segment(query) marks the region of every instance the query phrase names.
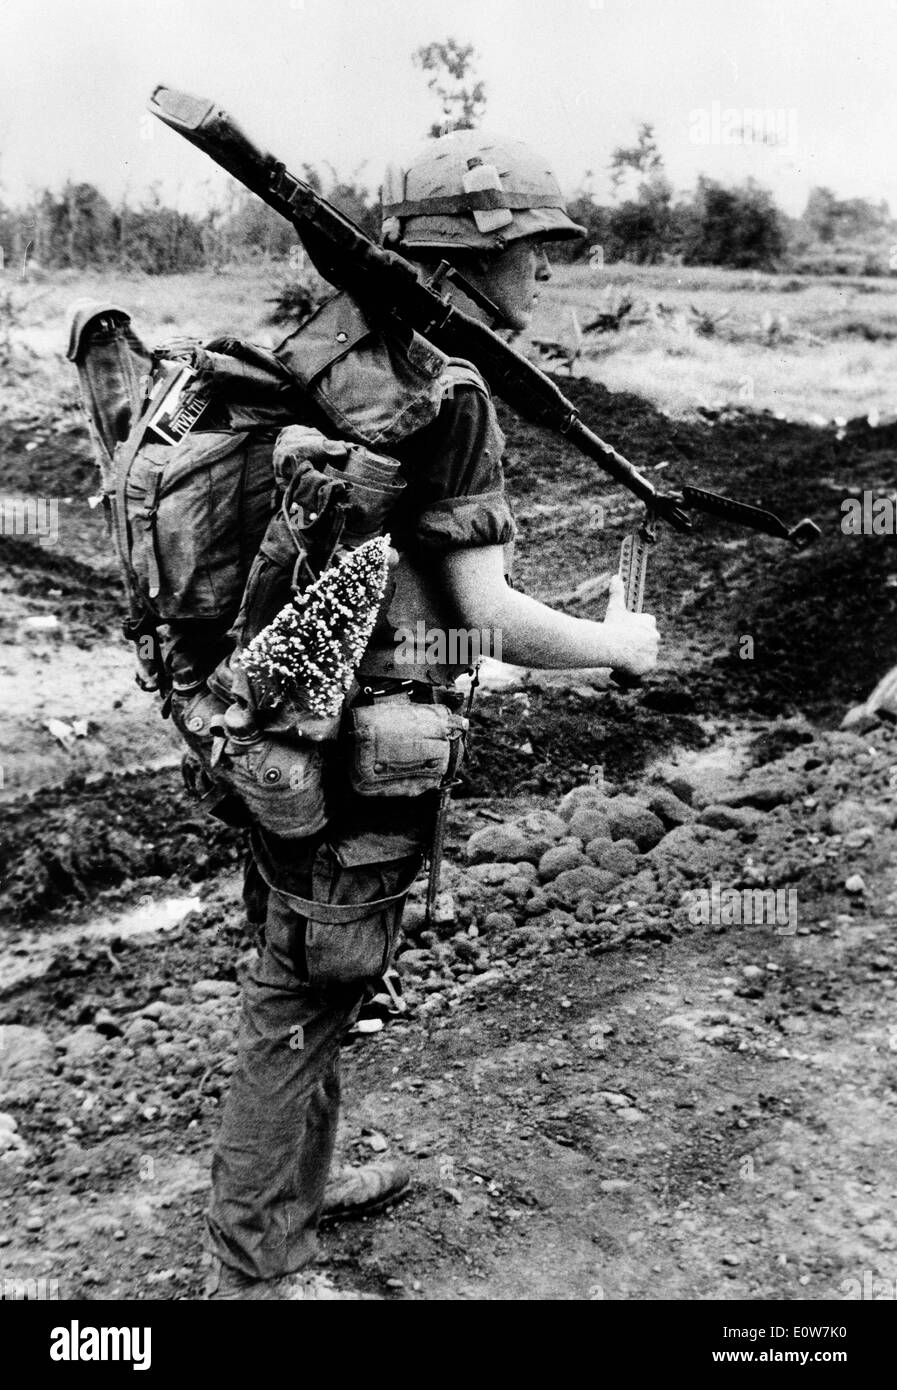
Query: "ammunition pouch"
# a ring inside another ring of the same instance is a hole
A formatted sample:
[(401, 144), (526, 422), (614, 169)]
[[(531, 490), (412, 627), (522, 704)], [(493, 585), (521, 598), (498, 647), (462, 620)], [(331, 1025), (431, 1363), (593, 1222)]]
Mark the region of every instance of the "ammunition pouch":
[(442, 400), (443, 376), (448, 358), (418, 333), (400, 330), (393, 319), (386, 328), (344, 292), (326, 301), (275, 349), (274, 355), (302, 385), (319, 410), (323, 411), (339, 436), (386, 451), (436, 420)]
[(171, 718), (190, 749), (196, 754), (211, 774), (213, 767), (213, 753), (215, 738), (215, 727), (226, 710), (226, 704), (204, 685), (197, 691), (186, 696), (175, 690), (172, 696), (171, 707)]
[(463, 758), (468, 720), (444, 703), (417, 703), (407, 694), (396, 694), (352, 710), (352, 730), (353, 748), (350, 766), (350, 779), (353, 790), (361, 796), (414, 797), (438, 790), (454, 780)]

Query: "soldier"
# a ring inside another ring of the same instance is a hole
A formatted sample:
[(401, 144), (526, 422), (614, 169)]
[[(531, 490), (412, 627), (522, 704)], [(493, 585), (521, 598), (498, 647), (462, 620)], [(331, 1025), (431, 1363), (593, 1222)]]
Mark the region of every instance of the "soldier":
[[(245, 987), (239, 1054), (214, 1159), (209, 1225), (214, 1265), (206, 1293), (215, 1299), (298, 1299), (312, 1295), (301, 1273), (314, 1260), (318, 1221), (369, 1210), (402, 1195), (409, 1176), (398, 1164), (382, 1163), (336, 1173), (328, 1183), (339, 1105), (339, 1047), (360, 1006), (366, 983), (394, 949), (404, 900), (433, 834), (434, 798), (414, 795), (342, 793), (337, 823), (303, 840), (256, 829), (245, 894), (249, 915), (263, 930), (263, 946)], [(500, 634), (503, 659), (531, 667), (612, 667), (638, 675), (654, 666), (659, 638), (653, 617), (627, 613), (616, 581), (603, 622), (562, 615), (509, 586), (508, 579), (514, 524), (501, 470), (504, 442), (487, 386), (469, 363), (446, 363), (438, 414), (391, 449), (406, 484), (388, 524), (399, 557), (391, 600), (359, 669), (363, 715), (396, 750), (392, 774), (402, 776), (403, 749), (413, 741), (411, 714), (443, 704), (454, 712), (460, 699), (452, 684), (462, 668), (417, 652), (413, 662), (398, 658), (397, 633), (408, 628), (485, 630)], [(458, 267), (475, 289), (462, 306), (501, 328), (518, 331), (529, 326), (539, 282), (550, 274), (543, 243), (582, 233), (567, 217), (557, 181), (545, 161), (520, 142), (490, 139), (482, 132), (458, 132), (435, 141), (403, 171), (391, 170), (384, 189), (384, 241), (429, 272), (443, 259)], [(276, 459), (338, 457), (341, 446), (301, 426), (290, 426), (279, 436)], [(361, 361), (351, 382), (356, 396), (366, 388)]]

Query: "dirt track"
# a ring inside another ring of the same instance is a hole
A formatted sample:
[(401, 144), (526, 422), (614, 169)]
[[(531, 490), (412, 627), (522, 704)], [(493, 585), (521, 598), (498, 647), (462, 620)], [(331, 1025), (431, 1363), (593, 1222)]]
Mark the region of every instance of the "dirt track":
[[(590, 384), (563, 381), (591, 422), (643, 466), (669, 460), (671, 475), (820, 521), (824, 537), (805, 557), (707, 520), (697, 538), (663, 538), (649, 575), (648, 594), (666, 638), (662, 668), (639, 694), (531, 688), (483, 696), (451, 855), (458, 862), (469, 831), (532, 806), (551, 807), (598, 764), (626, 790), (643, 793), (663, 771), (656, 762), (679, 754), (695, 785), (695, 815), (711, 775), (752, 765), (793, 779), (781, 801), (748, 830), (711, 831), (713, 852), (630, 900), (622, 883), (588, 914), (526, 920), (512, 900), (482, 903), (513, 921), (487, 929), (475, 903), (480, 940), (412, 943), (420, 958), (408, 961), (414, 1016), (346, 1052), (344, 1150), (363, 1154), (381, 1139), (411, 1159), (416, 1193), (392, 1216), (328, 1234), (324, 1251), (335, 1281), (393, 1297), (836, 1297), (845, 1278), (897, 1275), (897, 1231), (890, 1217), (897, 1177), (888, 1142), (895, 1095), (890, 775), (895, 745), (888, 729), (858, 741), (824, 734), (897, 658), (891, 538), (846, 539), (839, 531), (840, 498), (867, 489), (891, 491), (893, 432), (857, 426), (835, 433), (748, 415), (688, 425)], [(58, 550), (0, 537), (1, 585), (9, 597), (4, 664), (19, 693), (2, 711), (7, 826), (3, 846), (4, 954), (18, 950), (18, 984), (0, 997), (0, 1022), (48, 1032), (20, 1098), (4, 1104), (22, 1139), (0, 1164), (9, 1211), (3, 1271), (59, 1277), (63, 1296), (196, 1297), (201, 1276), (198, 1244), (209, 1148), (233, 1050), (237, 966), (247, 950), (236, 905), (237, 836), (199, 822), (170, 765), (175, 746), (130, 685), (127, 655), (115, 634), (118, 591), (97, 516), (76, 504), (93, 486), (78, 433), (53, 434), (27, 453), (28, 431), (7, 431), (3, 443), (4, 487), (76, 498)], [(587, 464), (509, 420), (509, 481), (520, 523), (518, 581), (540, 597), (565, 592), (612, 564), (629, 501), (594, 490)], [(766, 869), (765, 883), (799, 892), (800, 934), (692, 927), (682, 909), (682, 889), (715, 877), (738, 885), (749, 857)], [(64, 929), (129, 909), (201, 892), (203, 907), (167, 930), (132, 936), (113, 920), (79, 948), (67, 936), (47, 969), (47, 947)], [(50, 644), (19, 636), (22, 619), (53, 611), (64, 629)], [(90, 720), (88, 734), (63, 748), (42, 725), (46, 718)], [(860, 805), (839, 831), (830, 821), (846, 798)], [(754, 660), (739, 659), (739, 637), (754, 637)], [(846, 894), (850, 874), (862, 873), (865, 890)], [(41, 709), (26, 699), (39, 679)]]

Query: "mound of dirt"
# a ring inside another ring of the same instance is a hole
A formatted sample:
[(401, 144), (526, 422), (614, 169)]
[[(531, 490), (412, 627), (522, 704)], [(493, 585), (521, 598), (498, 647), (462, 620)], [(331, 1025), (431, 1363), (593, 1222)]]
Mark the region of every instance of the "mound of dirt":
[[(4, 536), (0, 541), (0, 590), (12, 591), (36, 613), (50, 612), (64, 615), (65, 629), (71, 641), (87, 648), (100, 638), (109, 636), (121, 630), (123, 598), (121, 582), (113, 571), (103, 572), (83, 560), (75, 558), (61, 549), (46, 547), (22, 536)], [(4, 633), (5, 615), (0, 614), (0, 634), (9, 638), (10, 633)]]
[(669, 693), (662, 684), (643, 692), (638, 700), (593, 690), (542, 690), (537, 688), (521, 692), (482, 694), (474, 707), (470, 748), (456, 796), (510, 797), (520, 793), (548, 794), (570, 789), (598, 764), (613, 781), (634, 776), (652, 758), (672, 746), (701, 747), (708, 738), (697, 721), (680, 713), (660, 713), (651, 701), (662, 703)]
[[(611, 393), (593, 381), (557, 379), (586, 421), (666, 489), (687, 482), (771, 508), (792, 525), (809, 514), (823, 530), (816, 544), (800, 555), (786, 544), (743, 531), (714, 518), (696, 516), (694, 533), (682, 537), (665, 528), (649, 562), (645, 607), (658, 616), (668, 662), (676, 665), (700, 711), (776, 715), (801, 711), (832, 724), (897, 660), (897, 569), (891, 536), (845, 536), (840, 529), (842, 499), (864, 492), (893, 493), (896, 426), (875, 429), (859, 420), (839, 432), (744, 411), (696, 421), (672, 420), (635, 395)], [(571, 589), (595, 572), (616, 567), (619, 540), (640, 510), (627, 495), (609, 486), (598, 468), (564, 442), (521, 422), (502, 408), (502, 425), (508, 437), (507, 478), (519, 515), (518, 578), (524, 588), (541, 597)], [(658, 475), (650, 471), (664, 461), (671, 466)], [(596, 515), (592, 502), (604, 505), (604, 516)]]
[(197, 883), (236, 863), (242, 857), (242, 836), (199, 811), (188, 795), (176, 770), (124, 777), (111, 777), (89, 786), (83, 778), (73, 778), (61, 788), (47, 789), (5, 812), (4, 834), (0, 843), (0, 912), (5, 920), (24, 923), (55, 909), (70, 914), (112, 888), (126, 896), (138, 880), (149, 878)]
[[(87, 785), (83, 777), (71, 776), (63, 787), (43, 790), (30, 800), (10, 805), (4, 810), (5, 832), (0, 845), (0, 917), (27, 922), (50, 910), (70, 913), (115, 888), (125, 897), (136, 881), (155, 876), (182, 883), (205, 881), (240, 857), (243, 837), (206, 815), (190, 801), (176, 769), (107, 777)], [(470, 753), (455, 797), (497, 797), (561, 792), (577, 784), (599, 763), (614, 780), (636, 774), (648, 760), (672, 746), (701, 747), (708, 737), (694, 720), (681, 716), (665, 716), (610, 694), (534, 690), (525, 694), (482, 694), (475, 708)]]

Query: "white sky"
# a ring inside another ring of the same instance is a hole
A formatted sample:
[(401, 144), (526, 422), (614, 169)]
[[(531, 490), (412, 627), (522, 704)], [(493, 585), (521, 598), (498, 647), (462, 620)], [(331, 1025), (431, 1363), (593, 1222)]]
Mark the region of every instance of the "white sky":
[[(289, 165), (329, 161), (345, 176), (364, 166), (363, 181), (376, 188), (385, 162), (414, 147), (440, 112), (410, 54), (423, 43), (449, 36), (476, 45), (479, 75), (488, 83), (487, 126), (528, 140), (548, 156), (568, 192), (590, 167), (603, 194), (610, 150), (633, 139), (638, 120), (652, 120), (675, 187), (688, 188), (701, 171), (730, 182), (752, 174), (771, 188), (787, 211), (799, 213), (813, 184), (829, 184), (841, 196), (885, 197), (897, 213), (897, 0), (140, 0), (0, 0), (0, 191), (16, 200), (31, 187), (58, 186), (67, 176), (96, 183), (113, 198), (125, 191), (138, 198), (154, 180), (183, 206), (195, 206), (226, 183), (208, 159), (154, 121), (140, 122), (146, 98), (158, 81), (215, 99)], [(691, 139), (695, 110), (711, 112), (714, 102), (725, 108), (779, 110), (790, 137), (783, 146), (696, 144)]]

